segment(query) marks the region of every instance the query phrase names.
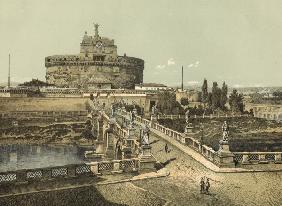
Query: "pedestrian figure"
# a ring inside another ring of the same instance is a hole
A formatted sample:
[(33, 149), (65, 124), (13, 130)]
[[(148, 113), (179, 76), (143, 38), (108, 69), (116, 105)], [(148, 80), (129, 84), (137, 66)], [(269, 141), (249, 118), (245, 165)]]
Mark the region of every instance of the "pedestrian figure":
[(200, 183), (200, 192), (201, 194), (205, 193), (205, 186), (204, 177), (202, 177)]
[(168, 146), (166, 142), (165, 147), (165, 152), (168, 153)]
[(205, 193), (208, 194), (209, 194), (209, 190), (210, 186), (209, 178), (207, 178), (205, 185)]

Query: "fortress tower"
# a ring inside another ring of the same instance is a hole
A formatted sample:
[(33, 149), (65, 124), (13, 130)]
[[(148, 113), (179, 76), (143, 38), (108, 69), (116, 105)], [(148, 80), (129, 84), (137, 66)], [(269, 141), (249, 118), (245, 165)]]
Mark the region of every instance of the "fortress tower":
[(143, 83), (143, 79), (144, 61), (141, 59), (133, 57), (123, 56), (118, 56), (117, 51), (117, 47), (114, 43), (114, 40), (99, 35), (99, 24), (94, 24), (95, 32), (94, 36), (89, 35), (85, 31), (80, 47), (80, 54), (76, 55), (56, 55), (45, 57), (46, 75), (46, 79), (47, 83), (55, 85), (59, 87), (72, 87), (88, 89), (107, 89), (111, 88), (115, 89), (120, 88), (134, 88), (135, 84)]

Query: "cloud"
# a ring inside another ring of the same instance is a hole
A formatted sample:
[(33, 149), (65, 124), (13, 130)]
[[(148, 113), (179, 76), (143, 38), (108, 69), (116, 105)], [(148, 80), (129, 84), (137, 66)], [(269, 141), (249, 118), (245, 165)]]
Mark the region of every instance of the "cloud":
[(157, 65), (156, 68), (159, 69), (163, 69), (167, 66), (165, 65)]
[(176, 64), (174, 59), (173, 58), (169, 58), (171, 59), (168, 59), (167, 64), (168, 66), (173, 65), (175, 65)]
[(194, 68), (198, 67), (200, 62), (198, 61), (194, 62), (196, 63), (192, 63), (188, 65), (188, 69), (189, 68), (195, 67)]
[(186, 83), (186, 84), (191, 85), (199, 85), (201, 83), (198, 81), (189, 81), (187, 82)]

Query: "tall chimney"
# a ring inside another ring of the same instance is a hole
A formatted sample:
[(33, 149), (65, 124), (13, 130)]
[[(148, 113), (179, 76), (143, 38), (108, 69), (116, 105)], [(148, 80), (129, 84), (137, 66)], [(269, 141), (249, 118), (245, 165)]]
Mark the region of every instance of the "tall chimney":
[(10, 53), (9, 55), (9, 64), (8, 77), (8, 87), (9, 89), (11, 85), (10, 84)]
[(183, 92), (183, 65), (182, 68), (182, 80), (181, 89)]

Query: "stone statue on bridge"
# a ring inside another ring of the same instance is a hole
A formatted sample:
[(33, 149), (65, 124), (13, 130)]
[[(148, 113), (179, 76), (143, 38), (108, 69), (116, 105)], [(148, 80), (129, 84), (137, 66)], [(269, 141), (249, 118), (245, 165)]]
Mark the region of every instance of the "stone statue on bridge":
[(157, 115), (158, 112), (157, 105), (154, 105), (152, 108), (152, 115)]
[(223, 137), (223, 141), (228, 141), (229, 133), (229, 126), (225, 120), (222, 126)]
[(185, 118), (187, 125), (189, 122), (189, 118), (190, 110), (188, 109), (185, 114)]
[(142, 126), (142, 139), (141, 141), (142, 145), (149, 145), (149, 141), (150, 129), (148, 124), (146, 124)]

